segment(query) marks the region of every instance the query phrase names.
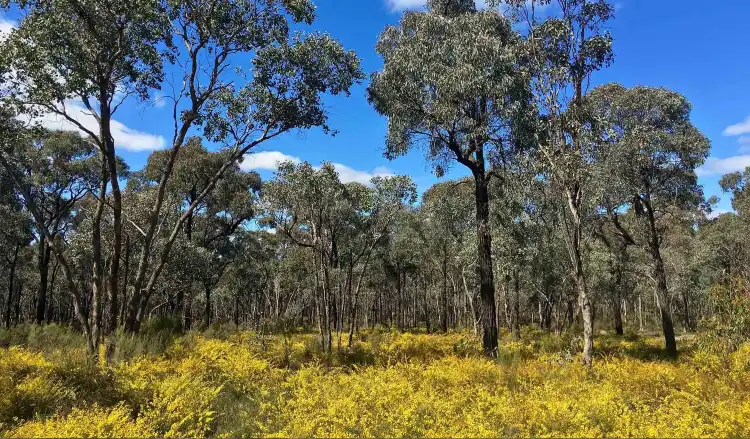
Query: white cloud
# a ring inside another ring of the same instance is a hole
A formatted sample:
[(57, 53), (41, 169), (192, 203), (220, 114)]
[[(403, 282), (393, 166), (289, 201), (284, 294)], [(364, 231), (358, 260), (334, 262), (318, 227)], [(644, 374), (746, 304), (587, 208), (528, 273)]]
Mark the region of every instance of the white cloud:
[(750, 133), (750, 115), (745, 120), (739, 123), (729, 126), (724, 130), (723, 135), (726, 136), (736, 136)]
[(732, 172), (743, 171), (748, 167), (750, 167), (750, 155), (740, 155), (721, 159), (712, 157), (707, 159), (704, 165), (697, 169), (696, 174), (701, 177), (712, 176), (721, 176)]
[(409, 9), (415, 9), (423, 7), (426, 3), (426, 0), (386, 0), (387, 4), (392, 11), (401, 11)]
[(750, 137), (746, 136), (740, 136), (738, 140), (739, 146), (740, 144), (739, 151), (741, 153), (746, 153), (750, 152)]
[[(299, 157), (288, 155), (278, 151), (264, 151), (261, 152), (246, 154), (244, 160), (239, 167), (244, 170), (264, 170), (275, 171), (281, 162), (290, 161), (296, 164), (303, 162)], [(393, 176), (394, 174), (390, 169), (381, 166), (376, 168), (371, 172), (367, 171), (357, 170), (340, 163), (332, 163), (338, 174), (340, 179), (343, 183), (356, 182), (368, 185), (373, 177), (384, 177)]]
[(734, 212), (732, 209), (713, 209), (711, 213), (708, 216), (709, 219), (714, 219), (720, 216), (721, 215)]
[[(148, 151), (160, 149), (164, 147), (166, 143), (162, 136), (154, 135), (133, 129), (116, 120), (111, 120), (111, 128), (116, 147), (130, 151)], [(69, 115), (87, 129), (96, 133), (98, 130), (98, 124), (94, 117), (80, 104), (73, 102), (66, 102), (66, 110)], [(33, 120), (48, 129), (53, 130), (76, 131), (83, 134), (82, 130), (72, 122), (59, 115), (49, 113)]]
[[(398, 12), (406, 10), (411, 10), (423, 8), (427, 5), (427, 0), (384, 0), (392, 12)], [(538, 0), (535, 6), (537, 12), (543, 11), (550, 7), (550, 4), (538, 4)], [(487, 4), (486, 0), (474, 0), (478, 8), (486, 8)], [(505, 6), (501, 5), (499, 10), (505, 10)], [(527, 5), (531, 6), (531, 0), (527, 0)], [(616, 10), (618, 7), (616, 4), (615, 6)]]
[(162, 93), (157, 91), (152, 98), (154, 105), (155, 108), (161, 108), (165, 107), (167, 102), (165, 97)]
[(384, 167), (378, 167), (372, 172), (362, 171), (353, 169), (345, 165), (338, 163), (332, 163), (338, 173), (340, 179), (343, 183), (356, 182), (363, 184), (369, 184), (371, 179), (374, 177), (387, 177), (395, 175), (390, 170)]
[(0, 18), (0, 42), (6, 39), (11, 31), (13, 29), (16, 27), (16, 23), (1, 17)]
[(240, 166), (242, 170), (270, 170), (274, 171), (278, 168), (279, 164), (286, 161), (290, 161), (296, 164), (302, 162), (298, 157), (287, 155), (278, 151), (264, 151), (261, 152), (246, 154), (243, 161)]

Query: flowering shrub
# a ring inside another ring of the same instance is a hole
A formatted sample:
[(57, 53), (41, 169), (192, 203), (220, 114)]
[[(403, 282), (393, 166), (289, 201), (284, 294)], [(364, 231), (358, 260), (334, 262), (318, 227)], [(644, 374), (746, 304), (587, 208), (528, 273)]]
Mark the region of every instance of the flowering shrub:
[[(261, 340), (254, 334), (238, 333), (219, 340), (193, 334), (177, 340), (161, 354), (140, 356), (113, 365), (81, 364), (76, 355), (42, 354), (15, 347), (0, 354), (0, 387), (10, 390), (0, 393), (0, 436), (15, 437), (175, 437), (319, 437), (526, 437), (531, 436), (750, 437), (750, 343), (725, 356), (697, 348), (685, 349), (678, 361), (665, 361), (653, 354), (661, 344), (660, 338), (600, 337), (597, 346), (599, 356), (590, 369), (568, 352), (550, 352), (550, 347), (567, 343), (552, 340), (550, 335), (524, 333), (520, 341), (502, 340), (499, 361), (482, 358), (480, 342), (467, 334), (426, 335), (373, 332), (361, 334), (350, 349), (344, 348), (329, 358), (315, 346), (316, 335), (268, 336)], [(92, 385), (85, 385), (86, 377), (111, 395), (107, 399)]]

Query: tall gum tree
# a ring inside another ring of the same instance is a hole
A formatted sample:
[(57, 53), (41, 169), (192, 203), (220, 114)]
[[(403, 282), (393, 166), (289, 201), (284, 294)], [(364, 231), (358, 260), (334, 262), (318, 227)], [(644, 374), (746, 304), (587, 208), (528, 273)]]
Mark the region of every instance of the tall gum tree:
[[(593, 357), (593, 309), (585, 276), (583, 248), (584, 228), (588, 215), (587, 190), (590, 186), (591, 143), (584, 140), (581, 109), (588, 82), (592, 74), (610, 63), (613, 57), (611, 47), (612, 39), (609, 33), (602, 31), (602, 26), (614, 15), (614, 7), (604, 0), (508, 0), (503, 2), (491, 0), (490, 5), (505, 3), (509, 14), (524, 26), (524, 62), (532, 73), (532, 86), (534, 101), (539, 112), (537, 146), (540, 152), (540, 160), (567, 207), (565, 235), (578, 296), (578, 302), (583, 322), (583, 363), (591, 364)], [(543, 20), (539, 12), (546, 8)]]
[[(328, 130), (323, 94), (347, 94), (352, 84), (364, 78), (357, 57), (326, 34), (291, 32), (292, 23), (312, 24), (315, 6), (309, 0), (245, 0), (241, 1), (145, 0), (126, 2), (107, 0), (51, 0), (4, 2), (4, 7), (16, 2), (24, 15), (18, 27), (2, 45), (2, 58), (9, 101), (28, 114), (54, 113), (71, 123), (95, 142), (102, 156), (99, 195), (92, 236), (94, 263), (92, 280), (94, 321), (98, 322), (101, 298), (107, 278), (110, 308), (107, 329), (112, 330), (117, 322), (117, 299), (122, 242), (122, 201), (115, 157), (115, 140), (112, 134), (112, 117), (127, 97), (149, 98), (154, 89), (171, 89), (166, 98), (171, 102), (174, 127), (167, 160), (161, 170), (147, 221), (137, 227), (142, 239), (124, 320), (125, 330), (138, 331), (150, 297), (182, 227), (192, 212), (215, 188), (218, 181), (252, 148), (285, 132), (320, 127)], [(160, 228), (165, 195), (178, 154), (192, 130), (201, 130), (206, 138), (224, 148), (225, 160), (183, 215), (167, 226), (172, 233), (158, 250), (152, 245)], [(114, 216), (112, 245), (109, 254), (102, 248), (102, 217), (109, 208)], [(75, 286), (72, 271), (66, 269), (64, 244), (59, 242), (52, 248), (61, 263), (70, 287)], [(96, 119), (96, 129), (81, 123), (75, 116), (81, 108)], [(164, 63), (175, 63), (177, 75), (166, 81)], [(90, 351), (101, 341), (97, 324)], [(108, 273), (103, 272), (105, 260), (110, 260)], [(82, 290), (72, 292), (82, 298)]]
[(471, 0), (432, 0), (426, 12), (406, 12), (399, 25), (387, 27), (380, 36), (376, 49), (384, 61), (382, 70), (372, 75), (368, 98), (378, 112), (389, 119), (385, 155), (390, 159), (404, 154), (413, 148), (423, 145), (439, 176), (453, 160), (467, 168), (473, 176), (478, 250), (477, 268), (482, 306), (483, 348), (488, 355), (497, 355), (498, 335), (491, 250), (490, 209), (488, 186), (491, 175), (489, 164), (490, 156), (512, 157), (517, 145), (513, 135), (514, 120), (528, 101), (527, 77), (519, 67), (517, 52), (518, 35), (512, 30), (510, 22), (496, 11), (478, 11)]
[(710, 142), (690, 121), (691, 104), (680, 94), (666, 89), (640, 86), (628, 89), (616, 84), (608, 84), (592, 91), (586, 99), (592, 103), (597, 118), (604, 121), (608, 132), (602, 137), (611, 148), (607, 158), (606, 166), (620, 187), (628, 194), (629, 204), (639, 220), (643, 246), (652, 259), (651, 278), (655, 284), (666, 350), (669, 355), (676, 356), (677, 350), (667, 277), (663, 254), (663, 243), (669, 221), (680, 217), (703, 204), (703, 192), (697, 181), (696, 169), (705, 161), (710, 151)]
[[(101, 165), (98, 198), (91, 242), (94, 253), (91, 288), (93, 292), (91, 324), (84, 327), (90, 339), (88, 345), (91, 353), (101, 338), (101, 304), (105, 290), (109, 292), (110, 304), (116, 306), (119, 272), (122, 229), (122, 202), (112, 122), (114, 116), (125, 98), (133, 95), (146, 100), (149, 90), (158, 86), (163, 77), (163, 62), (158, 48), (163, 42), (169, 28), (162, 4), (157, 0), (138, 0), (130, 2), (111, 0), (24, 0), (15, 2), (4, 0), (0, 5), (7, 8), (12, 4), (18, 5), (22, 15), (18, 28), (11, 33), (0, 49), (3, 64), (5, 104), (14, 106), (19, 113), (34, 117), (43, 113), (53, 114), (73, 125), (95, 144), (99, 152)], [(61, 242), (45, 235), (62, 266), (69, 288), (81, 306), (86, 286), (77, 287)], [(112, 212), (113, 241), (109, 254), (102, 247), (102, 217), (107, 206)], [(87, 113), (96, 120), (94, 125), (81, 123), (80, 112)], [(113, 330), (115, 322), (110, 322), (106, 329)], [(105, 260), (109, 260), (109, 269), (105, 274)]]
[[(184, 71), (182, 85), (170, 84), (174, 125), (172, 147), (161, 173), (148, 222), (144, 228), (144, 245), (141, 249), (125, 324), (126, 330), (137, 331), (144, 317), (147, 305), (172, 248), (184, 224), (230, 169), (255, 147), (287, 132), (320, 127), (328, 133), (327, 114), (323, 101), (323, 95), (349, 94), (350, 86), (364, 78), (356, 53), (346, 50), (327, 34), (290, 32), (291, 23), (311, 24), (315, 18), (313, 2), (306, 0), (245, 0), (237, 2), (181, 0), (169, 3), (168, 12), (173, 30), (174, 46), (181, 49), (172, 55), (177, 65)], [(170, 225), (170, 232), (162, 248), (155, 252), (152, 245), (160, 223), (160, 215), (167, 187), (179, 151), (185, 143), (190, 130), (201, 128), (205, 138), (221, 146), (226, 158), (177, 220)]]

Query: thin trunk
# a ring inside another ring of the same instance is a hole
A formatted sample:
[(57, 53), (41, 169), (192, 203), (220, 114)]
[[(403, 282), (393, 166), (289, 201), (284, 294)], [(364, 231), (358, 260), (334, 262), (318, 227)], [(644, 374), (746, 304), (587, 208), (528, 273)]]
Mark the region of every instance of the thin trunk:
[(8, 296), (6, 304), (5, 323), (6, 330), (11, 327), (12, 300), (14, 291), (15, 272), (17, 264), (18, 256), (19, 251), (21, 246), (17, 244), (15, 247), (13, 259), (11, 261), (10, 272), (8, 284)]
[(517, 268), (514, 272), (514, 292), (515, 296), (514, 301), (514, 310), (513, 327), (514, 335), (517, 340), (520, 340), (521, 336), (520, 329), (520, 276)]
[(442, 310), (441, 322), (442, 330), (446, 334), (448, 330), (448, 312), (447, 271), (447, 250), (444, 245), (442, 265)]
[[(105, 333), (110, 334), (116, 329), (118, 320), (118, 304), (120, 255), (122, 246), (122, 197), (119, 184), (119, 179), (117, 167), (117, 159), (114, 140), (110, 130), (111, 116), (109, 105), (109, 92), (102, 88), (100, 95), (100, 128), (101, 139), (105, 147), (107, 170), (111, 192), (113, 219), (113, 242), (108, 277), (107, 296), (109, 307), (108, 320), (104, 326)], [(103, 186), (106, 193), (106, 185)]]
[(50, 255), (51, 255), (51, 248), (43, 234), (41, 234), (38, 246), (38, 270), (40, 278), (37, 296), (35, 322), (42, 325), (45, 321), (47, 304), (48, 279)]
[(205, 295), (205, 305), (204, 312), (203, 327), (207, 329), (211, 323), (212, 312), (211, 301), (211, 285), (204, 285)]
[(92, 350), (88, 351), (90, 356), (96, 355), (96, 349), (100, 342), (101, 330), (101, 318), (102, 308), (101, 299), (104, 292), (104, 285), (103, 281), (104, 271), (104, 263), (102, 255), (101, 225), (105, 204), (108, 181), (107, 160), (106, 152), (100, 152), (101, 168), (99, 193), (97, 199), (97, 206), (93, 217), (92, 234), (92, 247), (93, 255), (92, 278), (91, 315), (90, 329), (91, 345)]
[(593, 311), (586, 282), (581, 251), (581, 238), (582, 228), (580, 212), (581, 195), (580, 190), (574, 190), (566, 189), (566, 196), (572, 221), (572, 230), (569, 230), (569, 250), (571, 259), (574, 269), (575, 282), (578, 294), (578, 303), (583, 323), (583, 360), (584, 364), (589, 365), (592, 363), (594, 342), (593, 337)]

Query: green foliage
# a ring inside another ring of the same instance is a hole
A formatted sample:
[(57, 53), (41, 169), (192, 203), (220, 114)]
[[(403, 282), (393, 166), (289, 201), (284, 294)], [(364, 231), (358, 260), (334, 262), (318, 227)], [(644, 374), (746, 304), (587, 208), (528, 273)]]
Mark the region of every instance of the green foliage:
[(702, 336), (706, 348), (714, 352), (727, 353), (734, 352), (750, 339), (750, 281), (741, 277), (736, 277), (724, 284), (717, 284), (712, 287), (710, 293), (711, 304), (714, 308), (714, 315), (704, 323), (706, 331)]

